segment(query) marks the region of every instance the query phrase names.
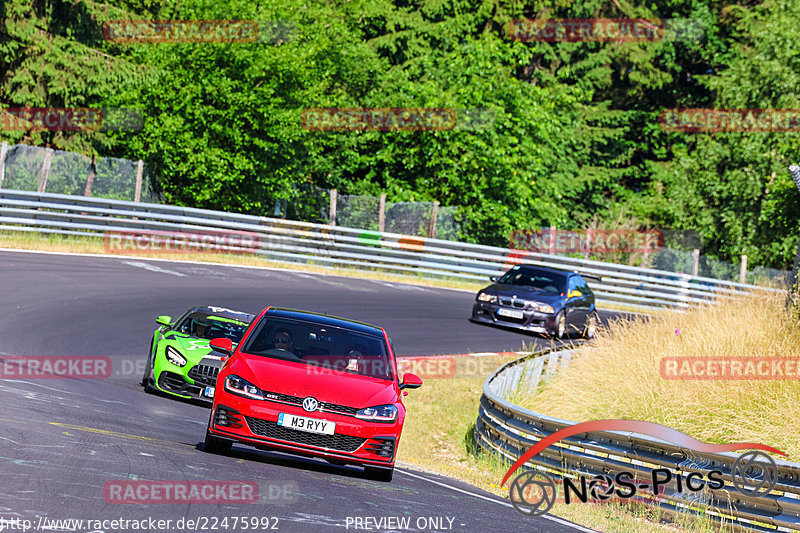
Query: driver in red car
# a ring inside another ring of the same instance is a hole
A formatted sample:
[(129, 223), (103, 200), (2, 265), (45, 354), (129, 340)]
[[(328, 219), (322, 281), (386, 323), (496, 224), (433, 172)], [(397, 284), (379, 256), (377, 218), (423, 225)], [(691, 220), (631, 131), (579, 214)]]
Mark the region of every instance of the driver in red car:
[(293, 337), (291, 331), (287, 328), (277, 328), (273, 336), (273, 344), (276, 349), (287, 351), (294, 354), (294, 350)]

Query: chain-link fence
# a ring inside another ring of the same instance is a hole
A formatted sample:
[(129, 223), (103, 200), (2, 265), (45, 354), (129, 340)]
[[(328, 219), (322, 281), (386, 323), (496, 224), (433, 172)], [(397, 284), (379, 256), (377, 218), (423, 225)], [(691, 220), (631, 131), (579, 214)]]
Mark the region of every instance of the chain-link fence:
[(376, 231), (379, 230), (379, 224), (380, 200), (378, 197), (362, 195), (340, 195), (336, 195), (335, 219), (334, 221), (336, 225), (353, 228), (357, 228)]
[(159, 203), (161, 198), (158, 188), (144, 168), (143, 162), (109, 157), (93, 159), (77, 153), (19, 144), (9, 146), (6, 142), (0, 145), (0, 188), (15, 190), (46, 192), (73, 195), (82, 195), (113, 199)]
[(777, 287), (787, 287), (791, 272), (764, 267), (755, 267), (748, 270), (747, 257), (742, 255), (740, 263), (733, 263), (702, 254), (702, 241), (699, 234), (693, 231), (675, 230), (640, 229), (631, 227), (613, 229), (592, 227), (587, 229), (542, 228), (534, 230), (523, 230), (512, 232), (509, 241), (509, 248), (555, 255), (561, 255), (685, 274), (723, 280)]
[(397, 202), (395, 203), (387, 203), (385, 211), (385, 231), (390, 232), (408, 235), (428, 236), (432, 234), (431, 225), (434, 214), (434, 202)]
[(387, 202), (385, 195), (379, 197), (367, 195), (343, 195), (334, 190), (323, 189), (308, 183), (294, 185), (291, 201), (278, 200), (274, 215), (290, 219), (330, 224), (346, 227), (450, 240), (460, 240), (460, 226), (457, 221), (457, 206), (448, 206), (440, 207), (437, 202)]

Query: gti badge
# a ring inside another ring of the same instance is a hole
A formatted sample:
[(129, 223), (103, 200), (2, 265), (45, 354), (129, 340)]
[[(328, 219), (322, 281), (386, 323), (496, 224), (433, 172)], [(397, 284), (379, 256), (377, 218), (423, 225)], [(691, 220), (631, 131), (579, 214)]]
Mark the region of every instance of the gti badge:
[(315, 398), (311, 397), (306, 397), (303, 401), (302, 407), (305, 411), (310, 412), (317, 410), (318, 406), (318, 402)]

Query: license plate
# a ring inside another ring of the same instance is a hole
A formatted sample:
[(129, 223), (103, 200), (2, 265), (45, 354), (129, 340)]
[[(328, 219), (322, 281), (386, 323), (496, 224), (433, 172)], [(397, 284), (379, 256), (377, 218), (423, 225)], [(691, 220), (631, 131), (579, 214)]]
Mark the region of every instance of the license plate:
[(209, 398), (213, 398), (215, 393), (215, 387), (206, 386), (203, 392), (203, 395)]
[(511, 317), (511, 318), (522, 319), (524, 316), (523, 312), (521, 311), (499, 308), (496, 313), (500, 316)]
[(283, 413), (279, 413), (278, 425), (289, 428), (308, 432), (329, 435), (333, 435), (336, 426), (335, 422), (311, 418)]

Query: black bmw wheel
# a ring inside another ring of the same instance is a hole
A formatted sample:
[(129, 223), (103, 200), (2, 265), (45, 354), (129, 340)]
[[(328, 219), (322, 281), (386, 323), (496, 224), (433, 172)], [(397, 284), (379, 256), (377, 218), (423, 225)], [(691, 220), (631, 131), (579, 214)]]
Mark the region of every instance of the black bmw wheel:
[(560, 340), (564, 338), (566, 334), (566, 323), (564, 311), (560, 311), (556, 317), (554, 322), (555, 326), (553, 333), (553, 337)]
[(599, 323), (599, 318), (597, 313), (594, 311), (588, 315), (582, 335), (586, 340), (594, 338), (596, 331), (597, 324)]

